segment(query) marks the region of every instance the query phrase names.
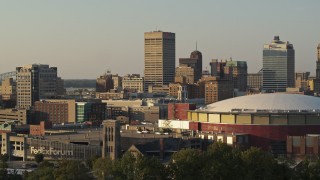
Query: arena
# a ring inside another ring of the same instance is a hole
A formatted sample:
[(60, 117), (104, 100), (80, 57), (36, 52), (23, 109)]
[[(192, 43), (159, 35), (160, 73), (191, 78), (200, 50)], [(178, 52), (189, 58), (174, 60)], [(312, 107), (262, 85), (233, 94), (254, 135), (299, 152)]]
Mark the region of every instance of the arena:
[(262, 94), (238, 97), (214, 103), (193, 111), (188, 111), (188, 118), (190, 122), (189, 126), (190, 130), (197, 131), (201, 133), (222, 133), (231, 134), (240, 133), (249, 135), (249, 141), (250, 145), (260, 147), (266, 150), (275, 151), (281, 149), (285, 149), (287, 136), (303, 136), (307, 134), (320, 134), (320, 98), (311, 96), (292, 94), (283, 94), (273, 93), (271, 94)]

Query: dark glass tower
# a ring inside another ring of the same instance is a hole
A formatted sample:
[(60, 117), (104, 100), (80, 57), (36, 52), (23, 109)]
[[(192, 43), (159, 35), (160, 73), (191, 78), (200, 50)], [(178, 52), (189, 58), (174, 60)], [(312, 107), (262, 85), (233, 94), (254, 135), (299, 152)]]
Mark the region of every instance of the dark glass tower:
[(279, 36), (275, 36), (273, 41), (269, 44), (265, 44), (263, 50), (263, 90), (266, 90), (268, 92), (285, 92), (287, 87), (295, 87), (295, 52), (292, 44), (287, 41), (287, 42), (280, 41)]

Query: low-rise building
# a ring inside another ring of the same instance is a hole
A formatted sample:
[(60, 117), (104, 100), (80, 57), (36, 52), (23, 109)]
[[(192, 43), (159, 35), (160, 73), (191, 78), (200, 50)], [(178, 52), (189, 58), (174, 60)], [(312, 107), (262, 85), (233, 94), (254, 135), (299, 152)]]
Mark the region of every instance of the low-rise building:
[(76, 122), (76, 107), (75, 100), (70, 100), (50, 99), (46, 99), (48, 100), (43, 100), (35, 102), (35, 108), (36, 118), (36, 122), (45, 121), (49, 121), (53, 123), (54, 124), (68, 123), (72, 123)]

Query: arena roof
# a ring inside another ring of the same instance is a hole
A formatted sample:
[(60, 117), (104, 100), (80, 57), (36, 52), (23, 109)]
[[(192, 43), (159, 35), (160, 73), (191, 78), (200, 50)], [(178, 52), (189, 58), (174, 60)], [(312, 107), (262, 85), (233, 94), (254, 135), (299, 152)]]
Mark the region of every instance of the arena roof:
[(247, 113), (254, 112), (275, 112), (273, 113), (280, 112), (320, 112), (320, 98), (312, 96), (303, 95), (295, 94), (284, 94), (272, 93), (270, 94), (262, 94), (243, 96), (229, 99), (210, 104), (205, 107), (197, 110), (199, 111), (214, 112), (249, 112)]

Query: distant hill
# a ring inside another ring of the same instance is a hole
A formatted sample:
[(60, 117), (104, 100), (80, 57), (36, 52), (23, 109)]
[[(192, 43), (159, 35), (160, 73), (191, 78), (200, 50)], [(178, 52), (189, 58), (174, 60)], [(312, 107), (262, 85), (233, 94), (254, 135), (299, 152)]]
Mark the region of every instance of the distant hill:
[(95, 88), (96, 86), (96, 81), (95, 79), (91, 80), (93, 79), (64, 79), (64, 87), (67, 88), (72, 88), (70, 87), (79, 88)]

